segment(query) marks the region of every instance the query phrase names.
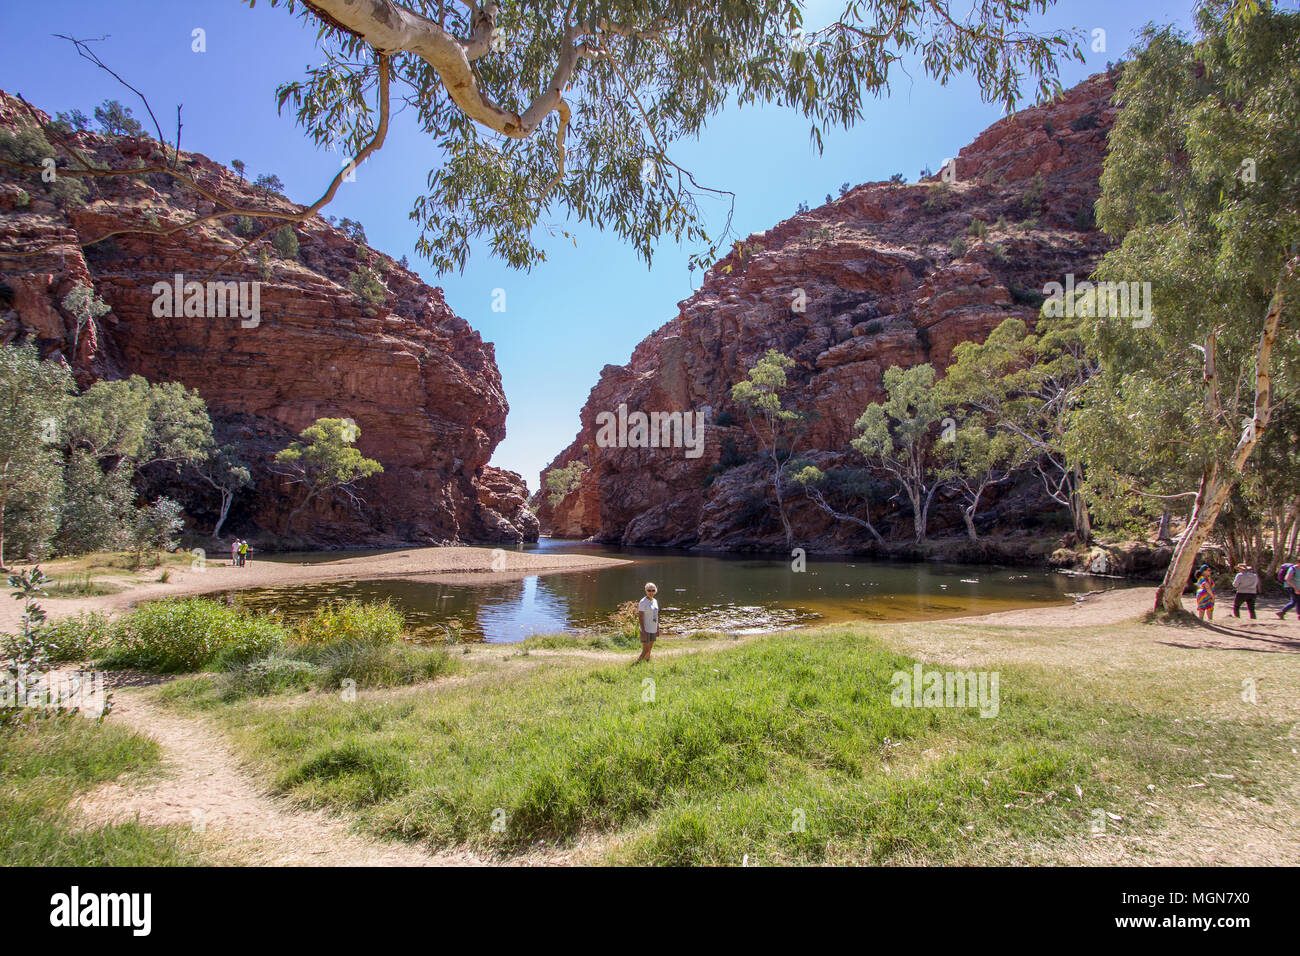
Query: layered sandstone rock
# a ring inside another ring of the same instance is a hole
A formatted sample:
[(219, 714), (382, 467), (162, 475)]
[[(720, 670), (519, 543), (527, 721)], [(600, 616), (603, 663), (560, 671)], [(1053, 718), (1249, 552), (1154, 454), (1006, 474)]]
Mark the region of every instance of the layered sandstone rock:
[[(1113, 77), (1098, 75), (1063, 94), (1057, 101), (997, 122), (955, 157), (955, 181), (947, 185), (938, 174), (919, 184), (867, 183), (840, 198), (750, 237), (712, 270), (674, 318), (639, 344), (626, 366), (606, 366), (580, 414), (580, 433), (547, 469), (582, 460), (589, 466), (579, 486), (554, 509), (544, 503), (540, 515), (553, 534), (628, 544), (766, 550), (785, 544), (753, 438), (728, 393), (769, 348), (795, 358), (784, 405), (811, 414), (799, 444), (800, 456), (827, 468), (862, 466), (846, 450), (864, 405), (883, 398), (882, 375), (889, 366), (928, 362), (945, 369), (958, 342), (981, 338), (1009, 316), (1035, 321), (1045, 282), (1089, 274), (1108, 243), (1091, 224), (1107, 136), (1113, 117)], [(710, 419), (703, 456), (691, 461), (682, 449), (599, 447), (595, 417), (622, 404), (645, 411), (704, 411)], [(799, 542), (830, 550), (854, 550), (870, 540), (864, 531), (831, 519), (805, 501), (794, 501), (791, 514)], [(987, 524), (1026, 529), (1050, 515), (1028, 481), (986, 510)], [(911, 519), (895, 500), (874, 517), (885, 532), (908, 535)], [(933, 519), (936, 530), (960, 525), (956, 510), (941, 501)], [(881, 486), (877, 501), (893, 493)]]
[[(205, 279), (240, 243), (232, 216), (164, 235), (125, 231), (83, 251), (81, 244), (122, 229), (164, 229), (214, 211), (208, 198), (164, 174), (96, 179), (84, 206), (56, 206), (24, 175), (0, 166), (0, 339), (35, 335), (45, 356), (70, 363), (81, 383), (131, 374), (186, 383), (205, 397), (225, 436), (239, 441), (255, 468), (256, 488), (236, 502), (232, 530), (281, 532), (295, 493), (269, 468), (273, 454), (318, 417), (351, 418), (360, 427), (359, 450), (384, 464), (384, 473), (359, 485), (363, 504), (327, 500), (298, 516), (294, 529), (310, 543), (331, 546), (452, 541), (516, 542), (536, 538), (536, 521), (523, 503), (527, 490), (486, 463), (505, 433), (507, 406), (492, 346), (447, 306), (440, 289), (425, 286), (418, 276), (317, 218), (293, 227), (300, 247), (297, 260), (242, 253), (212, 278), (260, 283), (260, 320), (154, 315), (154, 283)], [(295, 211), (285, 199), (255, 190), (224, 167), (198, 154), (182, 153), (179, 168), (206, 190), (237, 206)], [(164, 162), (158, 143), (146, 137), (115, 139), (80, 132), (65, 139), (95, 162), (115, 168)], [(63, 297), (77, 282), (89, 282), (113, 310), (73, 341), (73, 321), (60, 306)], [(363, 265), (377, 271), (386, 290), (383, 304), (366, 305), (350, 288), (350, 277)], [(24, 106), (0, 92), (0, 131), (32, 123)], [(13, 252), (62, 243), (37, 257), (13, 256)]]

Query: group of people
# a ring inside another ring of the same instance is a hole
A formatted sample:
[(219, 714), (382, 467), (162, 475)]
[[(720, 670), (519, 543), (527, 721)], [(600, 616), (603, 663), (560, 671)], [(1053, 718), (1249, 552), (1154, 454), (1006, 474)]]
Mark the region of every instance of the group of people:
[(250, 552), (250, 548), (247, 541), (243, 539), (235, 539), (232, 543), (231, 547), (232, 567), (242, 567), (246, 565), (248, 556)]
[[(1259, 575), (1251, 566), (1244, 564), (1238, 566), (1232, 585), (1235, 593), (1232, 616), (1239, 617), (1242, 604), (1246, 606), (1251, 619), (1256, 619), (1256, 600), (1260, 587)], [(1204, 564), (1198, 569), (1195, 582), (1196, 588), (1196, 605), (1198, 617), (1203, 620), (1212, 620), (1216, 601), (1213, 572), (1208, 564)], [(1278, 619), (1285, 619), (1287, 611), (1294, 609), (1300, 618), (1300, 564), (1283, 564), (1279, 570), (1279, 579), (1289, 596), (1289, 601), (1277, 614)]]

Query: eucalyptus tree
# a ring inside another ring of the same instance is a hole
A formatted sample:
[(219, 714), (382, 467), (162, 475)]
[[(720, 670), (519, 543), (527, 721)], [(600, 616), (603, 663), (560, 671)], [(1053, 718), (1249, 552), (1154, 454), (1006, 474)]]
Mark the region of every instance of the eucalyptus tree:
[[(699, 244), (694, 264), (711, 261), (728, 245), (730, 215), (715, 237), (706, 231), (700, 201), (731, 196), (722, 187), (701, 185), (669, 152), (679, 140), (696, 137), (723, 107), (773, 104), (794, 109), (810, 121), (810, 141), (820, 150), (826, 130), (860, 123), (867, 98), (885, 93), (908, 62), (939, 83), (970, 76), (985, 100), (1013, 108), (1027, 96), (1045, 100), (1059, 90), (1057, 71), (1061, 58), (1084, 59), (1077, 32), (1035, 30), (1032, 23), (1054, 0), (983, 0), (973, 5), (944, 0), (844, 0), (840, 13), (823, 26), (804, 27), (804, 0), (540, 0), (530, 3), (459, 0), (268, 0), (318, 32), (322, 60), (276, 90), (280, 107), (292, 110), (306, 135), (316, 144), (339, 149), (351, 158), (316, 202), (296, 210), (247, 208), (188, 176), (177, 162), (143, 169), (170, 176), (213, 204), (213, 211), (151, 231), (168, 232), (227, 216), (248, 215), (270, 223), (256, 236), (247, 237), (213, 272), (285, 222), (306, 220), (331, 201), (351, 172), (384, 145), (392, 116), (404, 107), (439, 157), (411, 211), (422, 230), (417, 249), (441, 272), (464, 267), (474, 239), (513, 267), (528, 269), (546, 256), (534, 233), (554, 234), (558, 218), (587, 223), (622, 237), (648, 262), (660, 237)], [(60, 176), (102, 176), (79, 160), (60, 170)], [(80, 55), (107, 69), (87, 41), (68, 38)], [(76, 144), (61, 137), (59, 145), (75, 159)]]
[(285, 534), (290, 533), (295, 518), (311, 501), (341, 492), (355, 503), (361, 502), (352, 487), (355, 482), (384, 471), (380, 462), (364, 457), (354, 444), (360, 435), (360, 430), (350, 419), (320, 418), (300, 433), (300, 438), (276, 454), (275, 461), (284, 468), (280, 473), (305, 489), (305, 496), (290, 510), (285, 523)]
[(958, 344), (942, 384), (946, 402), (964, 405), (985, 416), (996, 429), (1006, 432), (1024, 444), (1030, 464), (1050, 498), (1069, 510), (1076, 536), (1085, 542), (1092, 534), (1092, 520), (1084, 488), (1084, 469), (1077, 455), (1072, 455), (1067, 443), (1072, 411), (1080, 400), (1084, 385), (1097, 371), (1097, 362), (1085, 346), (1078, 319), (1042, 316), (1032, 331), (1021, 318), (1005, 319), (983, 342), (969, 341)]
[(854, 424), (859, 435), (851, 442), (871, 466), (887, 473), (910, 503), (913, 514), (914, 541), (918, 544), (925, 540), (929, 512), (934, 496), (943, 484), (933, 467), (932, 456), (935, 434), (944, 412), (944, 399), (935, 386), (935, 373), (932, 365), (926, 363), (907, 368), (892, 365), (882, 376), (887, 398), (883, 402), (869, 404)]
[[(1300, 100), (1300, 14), (1278, 12), (1269, 5), (1214, 1), (1197, 8), (1195, 41), (1170, 27), (1148, 27), (1136, 56), (1124, 68), (1116, 92), (1122, 108), (1111, 131), (1097, 210), (1100, 227), (1123, 241), (1104, 258), (1097, 275), (1102, 280), (1151, 282), (1154, 311), (1148, 324), (1112, 314), (1095, 322), (1095, 346), (1105, 366), (1096, 391), (1112, 390), (1109, 413), (1124, 424), (1130, 440), (1084, 448), (1090, 463), (1128, 477), (1148, 494), (1182, 495), (1191, 506), (1156, 601), (1158, 608), (1177, 611), (1194, 563), (1269, 425), (1278, 394), (1296, 389), (1300, 343), (1295, 336), (1300, 248)], [(1177, 448), (1179, 489), (1166, 477), (1151, 479), (1148, 464), (1166, 443)]]
[(209, 448), (207, 455), (193, 465), (194, 470), (200, 480), (218, 493), (219, 497), (218, 517), (211, 534), (212, 538), (219, 538), (234, 498), (238, 491), (252, 483), (251, 468), (240, 458), (238, 448), (228, 444)]
[(74, 385), (70, 372), (64, 364), (42, 361), (34, 343), (29, 341), (20, 345), (0, 345), (0, 568), (4, 567), (7, 516), (14, 507), (43, 514), (49, 511), (51, 497), (50, 491), (60, 479), (61, 459), (57, 447), (58, 436)]
[(767, 465), (779, 516), (788, 548), (793, 542), (793, 531), (786, 512), (785, 495), (787, 480), (786, 472), (794, 453), (795, 431), (805, 417), (801, 412), (783, 407), (781, 394), (788, 384), (787, 371), (795, 366), (795, 360), (775, 349), (770, 349), (748, 372), (746, 378), (731, 387), (730, 398), (744, 413), (751, 432)]
[(935, 448), (939, 480), (956, 491), (960, 501), (963, 519), (969, 539), (973, 542), (978, 540), (975, 520), (990, 488), (1007, 482), (1029, 456), (1028, 444), (1016, 434), (989, 425), (977, 416), (959, 426), (953, 421), (951, 434), (945, 430)]
[(279, 90), (280, 103), (292, 103), (303, 129), (318, 143), (339, 143), (358, 153), (386, 121), (369, 98), (392, 79), (443, 156), (411, 214), (423, 229), (417, 248), (441, 271), (464, 266), (471, 238), (482, 237), (495, 254), (523, 269), (545, 258), (530, 234), (548, 208), (620, 235), (648, 262), (659, 235), (709, 243), (697, 201), (709, 192), (667, 152), (674, 141), (699, 135), (709, 117), (731, 102), (742, 106), (770, 102), (796, 109), (811, 120), (810, 138), (819, 149), (825, 129), (861, 120), (864, 96), (884, 92), (901, 57), (916, 57), (925, 73), (944, 83), (960, 73), (973, 76), (986, 100), (1014, 106), (1026, 86), (1044, 97), (1056, 91), (1057, 59), (1079, 51), (1067, 33), (1035, 33), (1029, 19), (1050, 6), (1050, 0), (977, 4), (969, 15), (946, 0), (849, 0), (828, 26), (804, 31), (804, 4), (795, 0), (547, 0), (536, 3), (367, 0), (270, 0), (320, 26), (326, 60)]

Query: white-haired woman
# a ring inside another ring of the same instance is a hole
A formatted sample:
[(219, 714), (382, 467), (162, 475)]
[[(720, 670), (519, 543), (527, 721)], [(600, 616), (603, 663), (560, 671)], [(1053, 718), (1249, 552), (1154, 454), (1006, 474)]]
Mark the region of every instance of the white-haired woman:
[(648, 582), (645, 586), (645, 597), (639, 601), (637, 608), (640, 631), (641, 648), (641, 654), (634, 663), (649, 661), (654, 643), (657, 638), (659, 607), (656, 599), (657, 587), (653, 582)]

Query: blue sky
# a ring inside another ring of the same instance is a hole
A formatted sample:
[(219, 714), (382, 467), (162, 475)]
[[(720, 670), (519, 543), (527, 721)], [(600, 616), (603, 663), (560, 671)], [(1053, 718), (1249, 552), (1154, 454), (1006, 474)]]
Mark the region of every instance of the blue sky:
[[(345, 184), (325, 213), (362, 221), (371, 245), (399, 259), (404, 253), (429, 283), (443, 286), (450, 306), (494, 344), (511, 409), (506, 434), (492, 463), (520, 472), (535, 489), (539, 470), (577, 434), (579, 411), (604, 364), (624, 364), (639, 340), (671, 318), (697, 282), (685, 265), (694, 249), (662, 243), (650, 270), (618, 239), (576, 225), (577, 248), (560, 236), (547, 244), (549, 261), (527, 274), (515, 272), (476, 249), (463, 273), (437, 277), (412, 251), (419, 230), (406, 216), (438, 156), (408, 116), (397, 116), (384, 149), (358, 170), (355, 182)], [(147, 123), (147, 116), (134, 96), (52, 34), (109, 38), (95, 46), (104, 61), (148, 96), (168, 138), (174, 134), (175, 106), (183, 104), (183, 147), (228, 164), (234, 157), (246, 161), (250, 175), (276, 173), (295, 202), (314, 202), (339, 166), (340, 156), (308, 143), (290, 115), (277, 115), (273, 92), (279, 83), (301, 77), (306, 64), (318, 62), (314, 31), (282, 9), (225, 0), (43, 0), (38, 4), (8, 5), (5, 55), (0, 61), (0, 89), (19, 93), (48, 112), (78, 108), (89, 114), (105, 98), (119, 98)], [(701, 139), (680, 142), (671, 154), (703, 184), (736, 192), (735, 230), (739, 236), (766, 229), (792, 214), (801, 200), (817, 206), (844, 181), (855, 185), (901, 172), (913, 181), (922, 167), (935, 168), (1000, 116), (1000, 108), (981, 103), (973, 84), (962, 80), (942, 88), (912, 69), (912, 79), (898, 73), (890, 98), (867, 102), (866, 121), (851, 131), (830, 132), (821, 156), (809, 145), (808, 122), (793, 112), (770, 108), (725, 111), (713, 119)], [(1062, 83), (1071, 85), (1122, 57), (1145, 22), (1189, 22), (1192, 0), (1064, 0), (1041, 19), (1040, 28), (1104, 29), (1107, 49), (1063, 66)], [(816, 26), (843, 6), (841, 1), (811, 0), (805, 23)], [(191, 51), (191, 30), (205, 29), (207, 52)], [(506, 292), (506, 311), (492, 311), (493, 290)], [(710, 224), (715, 234), (724, 210), (718, 207)]]

